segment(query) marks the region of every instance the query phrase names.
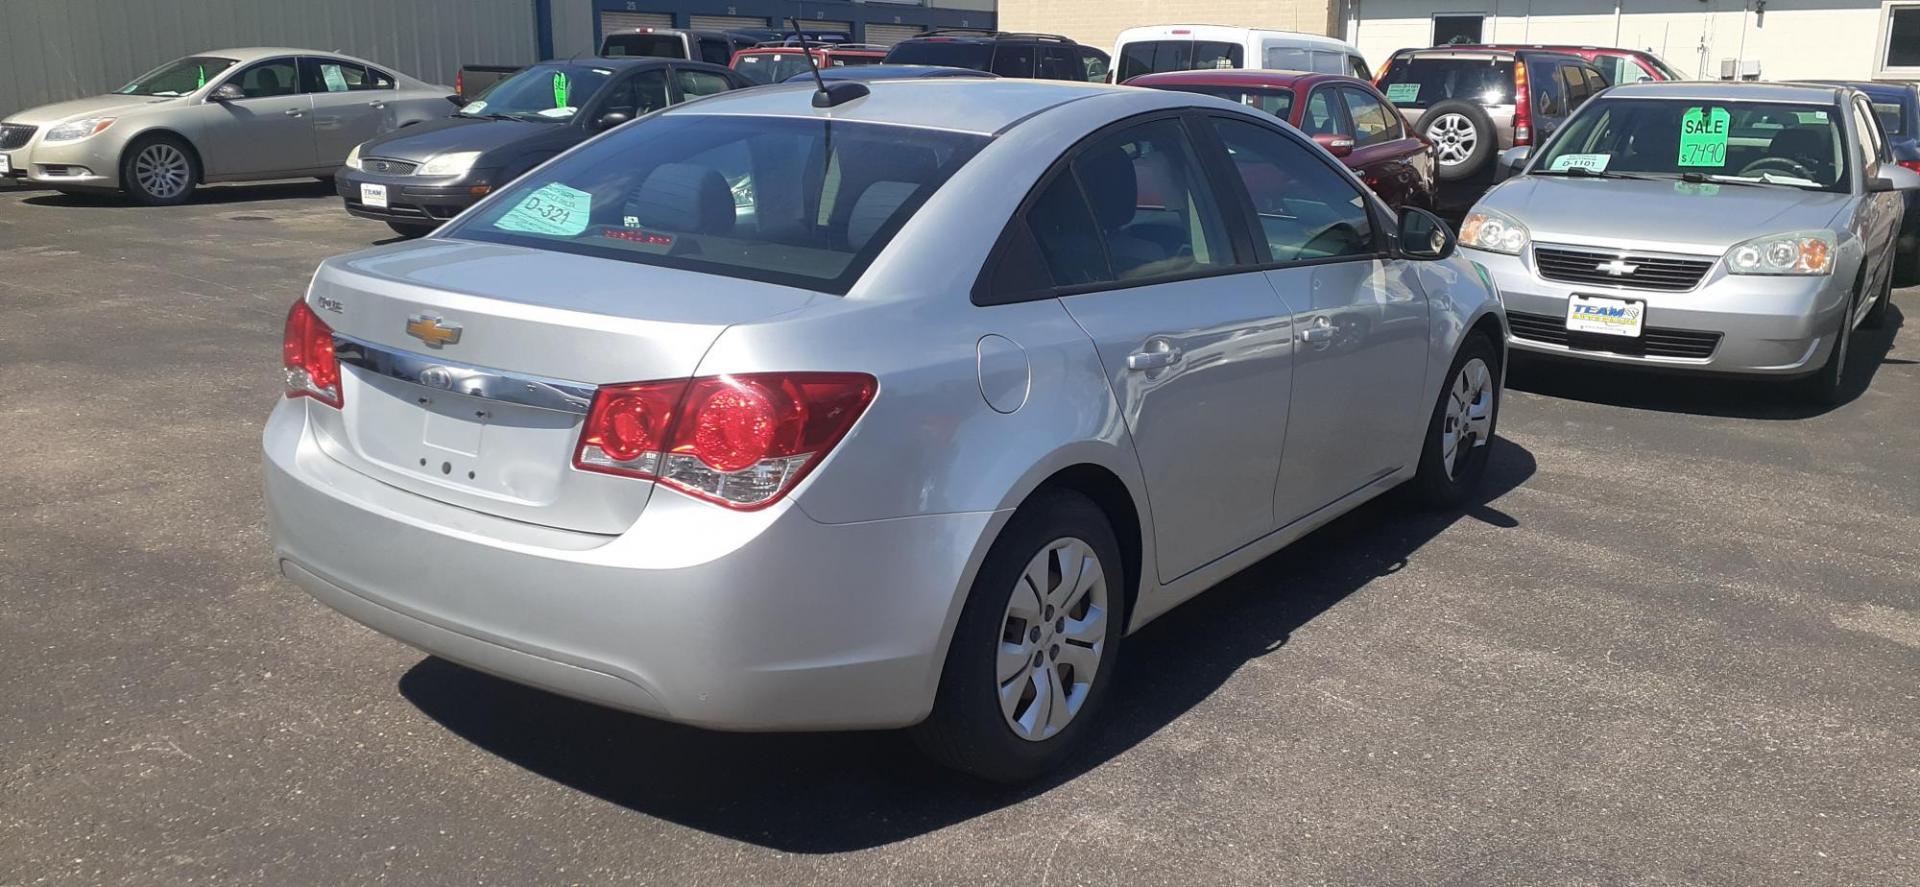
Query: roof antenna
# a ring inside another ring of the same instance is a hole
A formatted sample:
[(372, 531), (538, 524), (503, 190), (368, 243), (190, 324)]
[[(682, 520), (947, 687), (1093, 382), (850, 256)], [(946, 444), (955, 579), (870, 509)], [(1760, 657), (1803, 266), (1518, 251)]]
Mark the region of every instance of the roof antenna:
[(822, 76), (812, 47), (801, 30), (795, 17), (788, 17), (793, 33), (808, 61), (817, 89), (810, 102), (814, 108), (831, 108), (867, 95), (871, 92), (866, 85), (854, 81), (837, 82), (829, 86)]

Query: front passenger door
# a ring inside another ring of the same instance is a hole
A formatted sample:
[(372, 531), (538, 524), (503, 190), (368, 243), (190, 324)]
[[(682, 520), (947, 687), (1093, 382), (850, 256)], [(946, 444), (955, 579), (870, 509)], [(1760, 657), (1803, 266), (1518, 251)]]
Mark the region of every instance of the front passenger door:
[(312, 120), (313, 98), (301, 90), (295, 58), (287, 57), (260, 61), (229, 76), (225, 82), (239, 86), (243, 97), (213, 105), (203, 141), (204, 161), (208, 178), (256, 176), (311, 170), (318, 165)]

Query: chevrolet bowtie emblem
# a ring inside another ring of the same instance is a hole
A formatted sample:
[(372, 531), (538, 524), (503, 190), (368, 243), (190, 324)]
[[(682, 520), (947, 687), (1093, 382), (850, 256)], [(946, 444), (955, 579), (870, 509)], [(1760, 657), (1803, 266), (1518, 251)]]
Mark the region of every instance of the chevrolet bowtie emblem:
[(449, 323), (437, 316), (426, 314), (414, 314), (409, 317), (405, 329), (406, 334), (419, 339), (432, 348), (439, 348), (445, 345), (459, 343), (463, 329), (458, 323)]
[(1638, 270), (1638, 265), (1628, 263), (1617, 258), (1609, 262), (1596, 264), (1596, 270), (1604, 272), (1611, 276), (1619, 277), (1631, 274)]

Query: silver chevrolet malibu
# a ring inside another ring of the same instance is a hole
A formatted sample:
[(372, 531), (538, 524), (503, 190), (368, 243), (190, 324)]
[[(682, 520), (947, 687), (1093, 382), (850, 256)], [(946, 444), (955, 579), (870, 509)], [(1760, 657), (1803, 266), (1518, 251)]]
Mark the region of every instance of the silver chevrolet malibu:
[(279, 570), (328, 606), (426, 651), (527, 684), (664, 719), (728, 730), (907, 727), (937, 759), (994, 780), (1028, 779), (1056, 763), (1093, 727), (1130, 631), (1359, 504), (1406, 482), (1437, 505), (1458, 504), (1482, 478), (1500, 404), (1505, 331), (1496, 294), (1436, 219), (1415, 209), (1397, 220), (1341, 165), (1285, 124), (1232, 103), (1193, 94), (1050, 82), (934, 80), (767, 88), (713, 96), (615, 129), (539, 168), (424, 239), (328, 259), (289, 314), (284, 343), (287, 390), (264, 430), (266, 488)]
[(1879, 323), (1890, 301), (1904, 191), (1920, 188), (1920, 175), (1896, 165), (1867, 98), (1846, 87), (1750, 83), (1646, 83), (1613, 88), (1589, 103), (1534, 156), (1514, 148), (1500, 162), (1526, 170), (1483, 196), (1461, 225), (1461, 244), (1492, 274), (1505, 301), (1513, 349), (1564, 359), (1651, 367), (1672, 371), (1803, 378), (1807, 393), (1823, 403), (1837, 400), (1855, 327)]
[(221, 49), (172, 61), (137, 78), (113, 93), (19, 111), (0, 122), (0, 177), (11, 177), (67, 192), (120, 190), (141, 203), (158, 205), (184, 203), (200, 183), (331, 175), (359, 143), (403, 126), (449, 115), (451, 93), (371, 62), (334, 53), (284, 48)]

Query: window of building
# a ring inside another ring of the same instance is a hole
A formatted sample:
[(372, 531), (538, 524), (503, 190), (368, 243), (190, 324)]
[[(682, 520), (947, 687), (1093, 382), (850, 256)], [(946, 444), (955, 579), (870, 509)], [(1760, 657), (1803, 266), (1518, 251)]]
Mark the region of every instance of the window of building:
[(1483, 32), (1486, 16), (1477, 13), (1461, 15), (1433, 15), (1433, 45), (1438, 46), (1460, 44), (1483, 44)]
[(1907, 74), (1920, 73), (1920, 3), (1899, 3), (1886, 6), (1883, 20), (1879, 74), (1903, 73)]

